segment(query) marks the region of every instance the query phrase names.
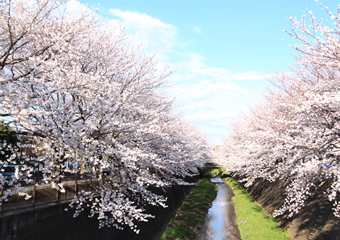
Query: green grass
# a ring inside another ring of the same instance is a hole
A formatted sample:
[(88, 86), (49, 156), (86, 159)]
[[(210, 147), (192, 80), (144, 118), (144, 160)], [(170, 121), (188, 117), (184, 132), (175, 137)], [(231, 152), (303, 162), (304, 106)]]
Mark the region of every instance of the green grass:
[(240, 231), (241, 237), (242, 240), (268, 240), (291, 239), (288, 234), (287, 231), (283, 231), (278, 225), (273, 218), (266, 214), (265, 211), (260, 208), (257, 203), (253, 201), (247, 192), (226, 172), (224, 181), (232, 188), (235, 195), (233, 198), (237, 220), (238, 227)]
[(175, 219), (169, 224), (168, 228), (165, 233), (161, 236), (160, 240), (187, 240), (191, 239), (196, 229), (200, 228), (209, 209), (213, 200), (216, 198), (217, 192), (217, 188), (216, 184), (210, 182), (210, 179), (205, 178), (200, 180), (198, 184), (194, 189), (189, 196), (184, 202)]

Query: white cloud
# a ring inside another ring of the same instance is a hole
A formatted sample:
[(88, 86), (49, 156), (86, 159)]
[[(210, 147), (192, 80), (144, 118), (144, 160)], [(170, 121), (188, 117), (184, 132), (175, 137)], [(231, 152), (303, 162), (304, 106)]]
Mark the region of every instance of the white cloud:
[(86, 11), (92, 11), (90, 10), (89, 10), (88, 5), (81, 3), (77, 0), (69, 0), (66, 5), (67, 11), (69, 14), (74, 15), (79, 15), (83, 12)]
[(194, 102), (198, 100), (204, 100), (215, 99), (220, 100), (249, 93), (250, 92), (230, 82), (220, 82), (222, 81), (215, 82), (208, 80), (204, 80), (193, 84), (187, 85), (182, 85), (174, 86), (170, 91), (174, 94), (178, 95), (182, 101), (189, 101)]
[(177, 85), (168, 90), (169, 95), (176, 97), (179, 109), (185, 112), (184, 113), (185, 118), (193, 123), (209, 126), (209, 125), (220, 126), (226, 125), (228, 120), (231, 119), (236, 118), (241, 111), (247, 111), (247, 105), (243, 104), (251, 99), (255, 99), (256, 95), (252, 92), (246, 89), (240, 87), (230, 82), (213, 82), (208, 80), (204, 80), (191, 85)]
[(248, 110), (248, 107), (258, 100), (261, 94), (260, 92), (250, 87), (245, 87), (245, 82), (260, 81), (264, 81), (268, 76), (251, 71), (239, 72), (232, 71), (228, 69), (211, 67), (204, 64), (204, 57), (197, 54), (190, 53), (185, 55), (182, 62), (177, 64), (178, 71), (170, 77), (170, 81), (178, 84), (168, 90), (169, 95), (177, 98), (179, 107), (183, 112), (185, 118), (203, 130), (213, 140), (215, 144), (221, 144), (221, 137), (226, 136), (228, 121), (236, 118), (240, 113)]
[[(177, 42), (176, 37), (178, 32), (177, 27), (171, 24), (162, 22), (161, 20), (150, 16), (144, 13), (141, 13), (129, 11), (123, 11), (119, 9), (109, 9), (109, 15), (104, 18), (105, 23), (107, 23), (109, 27), (113, 29), (117, 29), (124, 28), (127, 33), (131, 36), (133, 43), (138, 44), (143, 44), (144, 47), (154, 47), (158, 48), (163, 47), (162, 50), (169, 49)], [(81, 3), (77, 0), (70, 0), (67, 4), (67, 12), (72, 15), (78, 15), (85, 11), (95, 12), (90, 9), (100, 8), (99, 4), (94, 5), (89, 7), (89, 5)]]
[(261, 74), (251, 71), (245, 71), (247, 72), (236, 73), (238, 74), (233, 74), (233, 79), (238, 80), (263, 80), (269, 78), (267, 77), (271, 77), (269, 75), (265, 75)]
[[(173, 67), (178, 69), (180, 81), (194, 79), (224, 80), (261, 80), (268, 79), (269, 75), (260, 74), (252, 71), (240, 72), (236, 72), (228, 69), (222, 68), (217, 68), (204, 65), (204, 57), (194, 53), (186, 53), (181, 57), (183, 58), (182, 62), (173, 64)], [(176, 74), (173, 79), (175, 80), (177, 76)]]
[(202, 29), (199, 27), (193, 26), (192, 28), (195, 33), (197, 33), (201, 34), (202, 33)]
[(123, 11), (119, 9), (109, 9), (110, 17), (109, 24), (114, 27), (124, 27), (127, 33), (133, 36), (133, 40), (143, 44), (144, 46), (149, 47), (149, 46), (154, 47), (165, 46), (165, 48), (171, 48), (176, 41), (177, 29), (174, 25), (162, 22), (160, 19), (154, 18), (144, 13), (140, 13), (127, 11)]

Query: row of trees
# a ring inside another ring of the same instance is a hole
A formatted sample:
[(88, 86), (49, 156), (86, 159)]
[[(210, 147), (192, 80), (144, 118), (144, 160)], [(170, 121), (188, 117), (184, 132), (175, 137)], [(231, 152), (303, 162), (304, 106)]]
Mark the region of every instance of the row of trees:
[[(67, 13), (67, 1), (51, 0), (7, 0), (0, 2), (0, 115), (14, 130), (18, 136), (28, 136), (37, 153), (35, 156), (19, 156), (22, 152), (13, 148), (4, 161), (0, 164), (19, 163), (24, 165), (22, 176), (28, 181), (35, 168), (41, 171), (46, 182), (58, 181), (69, 170), (65, 162), (72, 160), (75, 169), (85, 166), (88, 171), (98, 177), (100, 184), (92, 193), (100, 194), (100, 199), (94, 199), (87, 193), (79, 194), (71, 204), (75, 209), (75, 217), (88, 205), (91, 209), (91, 216), (98, 216), (100, 227), (110, 225), (119, 228), (124, 224), (137, 232), (135, 221), (146, 221), (151, 216), (143, 211), (142, 204), (135, 205), (136, 200), (149, 204), (165, 206), (165, 197), (150, 192), (149, 186), (165, 187), (175, 183), (186, 184), (180, 179), (198, 173), (197, 168), (209, 160), (211, 148), (204, 136), (175, 113), (173, 101), (160, 93), (159, 88), (166, 86), (166, 78), (171, 72), (166, 69), (160, 69), (150, 55), (143, 53), (140, 48), (131, 45), (124, 31), (116, 29), (113, 31), (107, 30), (95, 12), (88, 9), (77, 15)], [(8, 185), (19, 186), (16, 179), (8, 180), (0, 177), (0, 189)], [(103, 168), (109, 169), (109, 175), (104, 181), (98, 173)], [(11, 147), (3, 141), (3, 150)], [(61, 189), (62, 185), (55, 185)]]
[(291, 68), (291, 73), (277, 72), (272, 79), (273, 87), (266, 92), (262, 103), (255, 106), (239, 120), (232, 123), (232, 129), (229, 137), (225, 139), (226, 151), (225, 165), (236, 174), (243, 175), (247, 185), (251, 185), (257, 177), (272, 181), (279, 179), (287, 185), (285, 203), (274, 215), (280, 215), (287, 212), (289, 217), (297, 213), (304, 205), (306, 200), (319, 188), (323, 188), (330, 201), (334, 202), (334, 214), (340, 218), (340, 91), (340, 13), (334, 14), (329, 11), (327, 7), (320, 5), (328, 14), (334, 26), (333, 30), (321, 20), (317, 21), (310, 11), (309, 16), (309, 22), (304, 19), (300, 22), (290, 17), (290, 21), (294, 27), (288, 34), (301, 41), (301, 45), (293, 47), (298, 51), (295, 64)]

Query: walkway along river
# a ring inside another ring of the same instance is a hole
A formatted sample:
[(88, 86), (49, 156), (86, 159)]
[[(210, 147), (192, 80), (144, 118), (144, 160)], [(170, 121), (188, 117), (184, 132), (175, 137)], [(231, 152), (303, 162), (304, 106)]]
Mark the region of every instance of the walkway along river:
[(216, 183), (218, 187), (218, 191), (216, 199), (213, 201), (212, 206), (209, 211), (205, 218), (204, 222), (201, 229), (196, 235), (195, 240), (240, 240), (240, 234), (236, 224), (236, 217), (235, 212), (234, 205), (231, 199), (234, 195), (232, 191), (229, 186), (224, 183), (220, 178), (211, 179), (211, 181)]

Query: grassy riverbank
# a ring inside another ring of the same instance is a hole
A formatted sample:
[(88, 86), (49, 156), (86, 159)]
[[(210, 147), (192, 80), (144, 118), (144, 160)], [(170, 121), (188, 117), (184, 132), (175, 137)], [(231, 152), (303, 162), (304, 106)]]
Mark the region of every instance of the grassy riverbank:
[(187, 199), (186, 199), (174, 220), (169, 224), (168, 228), (165, 233), (161, 236), (160, 240), (176, 240), (174, 239), (188, 240), (192, 237), (196, 229), (200, 228), (209, 209), (213, 200), (216, 198), (217, 192), (217, 188), (216, 184), (210, 182), (210, 179), (204, 178), (199, 181), (199, 182)]
[(281, 229), (278, 225), (273, 218), (268, 215), (259, 207), (257, 203), (253, 201), (247, 192), (231, 177), (226, 172), (223, 175), (225, 181), (232, 189), (235, 195), (233, 198), (237, 220), (238, 228), (239, 228), (242, 240), (255, 240), (253, 239), (261, 240), (284, 239), (291, 239), (286, 231), (281, 230)]

